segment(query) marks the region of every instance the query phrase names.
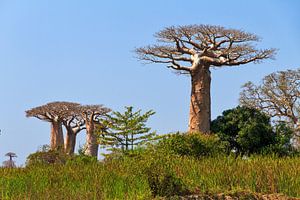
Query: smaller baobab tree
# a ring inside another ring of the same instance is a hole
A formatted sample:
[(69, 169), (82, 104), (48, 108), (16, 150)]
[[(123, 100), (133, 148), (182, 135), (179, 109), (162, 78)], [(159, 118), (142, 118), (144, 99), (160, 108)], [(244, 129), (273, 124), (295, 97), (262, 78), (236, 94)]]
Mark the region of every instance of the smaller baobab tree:
[(15, 162), (13, 159), (14, 157), (18, 157), (17, 156), (16, 154), (12, 152), (9, 152), (4, 155), (9, 157), (9, 160), (3, 162), (3, 166), (9, 168), (14, 168), (16, 167)]
[(240, 94), (240, 104), (249, 107), (255, 108), (260, 110), (272, 117), (274, 122), (279, 123), (283, 121), (288, 123), (294, 132), (295, 136), (300, 136), (300, 125), (299, 121), (300, 113), (300, 69), (295, 70), (291, 70), (275, 72), (268, 75), (264, 77), (260, 85), (256, 85), (251, 82), (248, 82), (242, 86), (242, 91)]
[(64, 147), (64, 142), (62, 125), (64, 118), (64, 114), (68, 111), (70, 107), (76, 106), (79, 104), (67, 102), (62, 102), (56, 101), (58, 102), (54, 102), (48, 103), (44, 105), (36, 107), (26, 111), (26, 116), (29, 117), (35, 117), (43, 121), (45, 121), (51, 123), (50, 145), (50, 148), (53, 150), (63, 149)]
[(62, 122), (66, 130), (65, 141), (65, 153), (69, 154), (70, 155), (74, 154), (75, 147), (76, 143), (76, 139), (77, 135), (81, 130), (85, 129), (85, 122), (79, 112), (80, 108), (81, 105), (77, 103), (69, 103), (65, 105), (69, 108), (65, 110), (64, 111), (62, 115)]
[(80, 117), (84, 120), (86, 128), (86, 145), (84, 151), (85, 155), (97, 157), (98, 153), (99, 144), (98, 143), (98, 137), (96, 133), (96, 125), (101, 125), (101, 118), (103, 118), (112, 110), (101, 105), (86, 105), (78, 107), (78, 113), (80, 113)]
[(210, 133), (211, 107), (210, 90), (211, 86), (211, 74), (210, 69), (214, 67), (218, 68), (226, 66), (236, 66), (254, 62), (255, 63), (273, 57), (275, 49), (258, 49), (252, 44), (259, 41), (259, 37), (254, 34), (245, 32), (241, 30), (235, 29), (225, 28), (221, 26), (203, 25), (189, 25), (185, 26), (174, 26), (168, 27), (155, 34), (158, 44), (135, 49), (139, 59), (152, 63), (160, 63), (164, 64), (171, 69), (180, 74), (188, 74), (191, 78), (191, 94), (190, 103), (189, 126), (189, 132), (195, 132)]

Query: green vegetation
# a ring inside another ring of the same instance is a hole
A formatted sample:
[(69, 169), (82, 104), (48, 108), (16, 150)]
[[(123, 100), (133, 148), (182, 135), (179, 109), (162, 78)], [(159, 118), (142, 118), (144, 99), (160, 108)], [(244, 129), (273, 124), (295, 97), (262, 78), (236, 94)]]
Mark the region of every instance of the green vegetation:
[(290, 141), (294, 132), (283, 122), (275, 126), (273, 131), (270, 121), (270, 117), (258, 110), (253, 108), (243, 107), (238, 106), (236, 108), (224, 111), (221, 116), (212, 121), (211, 130), (219, 136), (221, 141), (226, 142), (229, 146), (229, 151), (233, 150), (238, 154), (245, 155), (245, 154), (249, 155), (255, 153), (274, 153), (280, 155), (288, 154), (292, 151)]
[(114, 149), (120, 148), (122, 152), (133, 150), (135, 146), (141, 145), (148, 142), (152, 140), (156, 137), (156, 132), (150, 132), (151, 128), (146, 127), (146, 123), (150, 116), (154, 115), (156, 113), (151, 110), (141, 115), (141, 110), (134, 112), (132, 106), (128, 106), (130, 107), (126, 107), (126, 112), (122, 113), (115, 111), (111, 113), (113, 114), (107, 115), (107, 119), (101, 121), (100, 125), (97, 126), (97, 132), (99, 136), (99, 143), (105, 147), (112, 147), (111, 150), (116, 150)]
[[(216, 136), (190, 135), (176, 134), (163, 139), (156, 144), (150, 145), (144, 148), (139, 148), (126, 154), (113, 153), (102, 162), (96, 162), (85, 156), (71, 156), (63, 162), (54, 162), (50, 164), (41, 163), (38, 159), (34, 160), (25, 168), (8, 169), (4, 168), (0, 170), (1, 199), (129, 199), (151, 199), (161, 197), (167, 197), (192, 194), (206, 194), (231, 193), (247, 191), (266, 194), (275, 193), (282, 193), (288, 196), (300, 197), (300, 159), (296, 156), (283, 157), (252, 155), (248, 159), (222, 154), (222, 144)], [(190, 151), (195, 146), (203, 147)], [(178, 144), (175, 149), (173, 144)], [(220, 146), (218, 150), (210, 151), (215, 149)]]

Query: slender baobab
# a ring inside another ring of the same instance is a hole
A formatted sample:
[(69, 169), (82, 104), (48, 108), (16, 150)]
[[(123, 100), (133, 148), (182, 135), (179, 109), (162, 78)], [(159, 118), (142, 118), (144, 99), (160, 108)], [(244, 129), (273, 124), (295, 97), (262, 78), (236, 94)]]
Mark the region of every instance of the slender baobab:
[(36, 107), (26, 111), (26, 116), (29, 117), (35, 117), (41, 120), (52, 123), (51, 124), (50, 146), (51, 149), (63, 149), (64, 147), (64, 142), (62, 126), (63, 121), (64, 117), (64, 113), (68, 110), (70, 106), (74, 105), (75, 106), (79, 104), (67, 102), (52, 102), (41, 106)]
[(274, 49), (258, 50), (250, 43), (260, 41), (256, 35), (239, 30), (233, 29), (228, 29), (220, 26), (202, 25), (187, 25), (189, 26), (168, 27), (155, 34), (159, 44), (135, 49), (141, 60), (157, 63), (163, 63), (180, 74), (187, 74), (191, 76), (191, 95), (189, 121), (189, 132), (199, 131), (205, 133), (210, 133), (211, 105), (210, 92), (211, 82), (210, 67), (235, 66), (255, 62), (272, 57), (275, 51)]
[(79, 112), (80, 108), (80, 104), (75, 104), (69, 105), (69, 109), (65, 112), (64, 113), (62, 122), (66, 129), (65, 144), (65, 152), (70, 155), (74, 153), (76, 143), (76, 139), (77, 135), (81, 130), (85, 129), (85, 122), (81, 116)]
[(95, 132), (96, 128), (95, 125), (101, 123), (100, 120), (103, 117), (109, 112), (112, 111), (108, 108), (104, 107), (101, 105), (85, 105), (79, 107), (80, 111), (80, 114), (82, 118), (85, 122), (86, 130), (86, 145), (85, 154), (89, 156), (93, 156), (97, 157), (98, 153), (98, 146), (99, 148), (98, 140), (97, 136)]

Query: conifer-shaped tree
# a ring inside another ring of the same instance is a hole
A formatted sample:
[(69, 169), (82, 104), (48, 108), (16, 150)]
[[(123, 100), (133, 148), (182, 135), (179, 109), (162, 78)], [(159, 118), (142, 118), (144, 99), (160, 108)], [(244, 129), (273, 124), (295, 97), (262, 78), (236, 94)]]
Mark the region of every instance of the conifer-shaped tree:
[(99, 135), (99, 141), (100, 145), (113, 147), (112, 149), (120, 148), (124, 152), (129, 150), (133, 150), (135, 146), (141, 145), (147, 142), (152, 140), (156, 136), (156, 132), (150, 132), (151, 128), (147, 127), (146, 124), (147, 121), (151, 115), (155, 114), (154, 110), (150, 110), (143, 114), (141, 114), (141, 110), (134, 112), (132, 106), (128, 106), (130, 107), (125, 107), (125, 112), (121, 113), (116, 111), (109, 115), (107, 120), (103, 120), (101, 124), (97, 125), (97, 131)]

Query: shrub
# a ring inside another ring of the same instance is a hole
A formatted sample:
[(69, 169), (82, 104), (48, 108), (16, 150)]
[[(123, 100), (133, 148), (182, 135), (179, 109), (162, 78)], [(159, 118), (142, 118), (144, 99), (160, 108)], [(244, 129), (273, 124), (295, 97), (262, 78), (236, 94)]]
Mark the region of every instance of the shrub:
[(38, 165), (59, 164), (65, 164), (66, 162), (70, 157), (70, 156), (61, 151), (51, 150), (47, 150), (49, 151), (38, 151), (35, 153), (31, 154), (27, 157), (26, 164), (28, 166), (34, 165)]
[(184, 184), (181, 179), (177, 177), (175, 173), (163, 163), (155, 162), (150, 165), (150, 167), (146, 169), (146, 173), (149, 186), (151, 190), (151, 192), (154, 197), (159, 196), (167, 196), (167, 197), (175, 195), (182, 195), (187, 194), (189, 193), (186, 186)]
[(215, 135), (206, 135), (198, 133), (189, 134), (185, 134), (178, 133), (174, 134), (170, 134), (165, 137), (158, 143), (156, 148), (158, 149), (162, 149), (168, 153), (175, 154), (183, 156), (191, 156), (195, 157), (208, 156), (213, 156), (217, 155), (222, 154), (225, 152), (226, 147), (226, 143), (220, 141), (218, 137)]

